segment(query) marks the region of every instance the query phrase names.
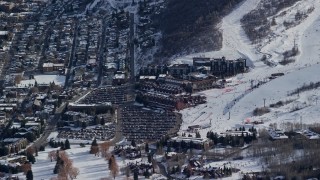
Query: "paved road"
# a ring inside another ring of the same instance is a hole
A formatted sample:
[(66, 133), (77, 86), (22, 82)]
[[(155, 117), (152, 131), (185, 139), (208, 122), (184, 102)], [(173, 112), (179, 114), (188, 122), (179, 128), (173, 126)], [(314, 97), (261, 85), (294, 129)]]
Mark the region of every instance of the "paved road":
[(69, 61), (68, 67), (66, 68), (68, 68), (66, 76), (65, 85), (64, 87), (65, 89), (69, 87), (69, 81), (72, 71), (71, 73), (71, 69), (72, 67), (73, 61), (75, 58), (75, 48), (77, 43), (78, 27), (78, 20), (76, 20), (75, 27), (74, 26), (74, 31), (73, 42), (70, 56)]
[(166, 169), (162, 163), (158, 162), (157, 163), (157, 164), (160, 170), (160, 174), (161, 174), (169, 179), (170, 179), (170, 177), (166, 170)]
[(104, 54), (106, 38), (106, 25), (105, 20), (106, 22), (106, 18), (105, 16), (102, 20), (102, 32), (100, 40), (101, 42), (100, 41), (99, 52), (99, 65), (98, 76), (97, 83), (96, 87), (100, 86), (102, 82), (103, 72), (103, 67), (105, 59), (104, 58)]
[(111, 141), (114, 146), (115, 144), (123, 139), (122, 128), (122, 121), (120, 117), (120, 116), (121, 111), (119, 107), (116, 112), (116, 119), (117, 119), (115, 131), (115, 136)]
[(134, 25), (135, 27), (134, 20), (134, 14), (132, 13), (130, 13), (130, 38), (129, 36), (130, 42), (130, 47), (129, 45), (130, 51), (130, 79), (131, 83), (134, 83), (135, 81), (135, 49), (134, 40), (135, 34)]
[(38, 149), (43, 145), (46, 145), (47, 141), (47, 139), (51, 133), (52, 132), (54, 131), (57, 123), (60, 117), (60, 114), (55, 114), (53, 118), (50, 118), (46, 128), (43, 135), (33, 143), (32, 147), (34, 147)]

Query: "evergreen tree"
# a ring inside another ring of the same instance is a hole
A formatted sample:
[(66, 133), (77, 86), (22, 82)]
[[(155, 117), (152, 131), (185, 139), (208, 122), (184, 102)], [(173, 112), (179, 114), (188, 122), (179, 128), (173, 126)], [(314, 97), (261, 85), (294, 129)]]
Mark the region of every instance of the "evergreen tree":
[(103, 125), (105, 125), (105, 119), (103, 118), (100, 119), (100, 124)]
[(181, 171), (181, 169), (179, 165), (176, 167), (176, 172), (180, 173)]
[(87, 125), (86, 122), (82, 122), (81, 125), (82, 128), (85, 129), (86, 129)]
[(257, 139), (255, 130), (253, 133), (252, 139), (255, 140)]
[(134, 180), (138, 180), (138, 170), (136, 168), (134, 171)]
[(94, 146), (98, 146), (96, 139), (95, 137), (91, 145)]
[(176, 172), (174, 165), (171, 170), (171, 174), (175, 174)]
[(149, 152), (148, 157), (148, 162), (151, 163), (152, 161), (152, 156)]
[(136, 147), (136, 143), (135, 143), (134, 139), (131, 141), (131, 145), (134, 147)]
[(171, 152), (171, 147), (172, 146), (168, 145), (167, 150), (167, 152)]
[(33, 180), (33, 174), (32, 170), (28, 170), (26, 175), (26, 179), (29, 180)]
[(147, 168), (146, 171), (144, 173), (145, 178), (147, 178), (147, 180), (150, 176), (150, 174)]
[(35, 161), (35, 158), (32, 154), (28, 154), (27, 157), (28, 161), (32, 163), (33, 165)]
[(147, 142), (145, 145), (145, 152), (148, 153), (149, 151), (149, 146)]
[(65, 150), (65, 145), (61, 140), (60, 145), (61, 149)]
[(201, 136), (199, 132), (196, 132), (196, 138), (201, 138)]
[(100, 124), (99, 117), (98, 119), (97, 115), (94, 116), (94, 121), (95, 125), (96, 125)]
[(55, 152), (57, 153), (57, 159), (56, 164), (53, 171), (54, 174), (58, 174), (60, 170), (60, 169), (64, 163), (64, 161), (60, 158), (59, 153), (59, 151)]
[(109, 157), (108, 164), (109, 170), (111, 170), (111, 167), (113, 159), (114, 156), (112, 155), (110, 159)]
[(93, 141), (91, 144), (90, 150), (90, 154), (95, 154), (96, 156), (99, 151), (99, 148), (95, 137)]
[(65, 149), (70, 149), (70, 144), (68, 139), (66, 139), (65, 142)]

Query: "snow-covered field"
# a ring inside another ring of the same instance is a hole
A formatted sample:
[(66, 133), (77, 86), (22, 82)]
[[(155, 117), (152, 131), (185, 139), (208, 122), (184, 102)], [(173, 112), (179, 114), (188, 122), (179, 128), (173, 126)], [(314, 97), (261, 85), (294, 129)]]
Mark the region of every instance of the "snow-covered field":
[[(271, 123), (276, 123), (280, 124), (287, 121), (294, 122), (300, 122), (300, 117), (302, 117), (303, 123), (309, 124), (318, 122), (320, 103), (316, 104), (315, 100), (320, 98), (319, 89), (299, 94), (300, 96), (287, 97), (287, 93), (294, 90), (302, 85), (320, 81), (320, 59), (319, 55), (320, 45), (317, 40), (320, 34), (320, 2), (315, 0), (307, 0), (296, 3), (293, 7), (285, 9), (278, 14), (287, 10), (287, 15), (294, 14), (298, 11), (303, 11), (314, 6), (314, 10), (298, 25), (286, 30), (279, 25), (273, 28), (275, 35), (268, 43), (262, 44), (261, 51), (270, 53), (272, 61), (278, 62), (280, 57), (278, 54), (291, 49), (294, 41), (298, 45), (300, 53), (296, 58), (296, 62), (285, 66), (279, 65), (275, 67), (269, 67), (257, 60), (263, 55), (258, 53), (258, 47), (251, 44), (245, 34), (240, 24), (240, 20), (244, 14), (257, 7), (260, 1), (252, 0), (247, 0), (241, 4), (231, 13), (222, 20), (221, 29), (223, 32), (223, 47), (221, 51), (213, 52), (201, 53), (207, 57), (218, 57), (225, 56), (229, 59), (244, 57), (249, 59), (253, 63), (249, 73), (241, 74), (234, 77), (231, 85), (223, 89), (213, 89), (199, 93), (207, 96), (207, 104), (201, 105), (194, 108), (186, 109), (182, 111), (183, 119), (183, 123), (181, 127), (181, 131), (185, 131), (188, 126), (197, 124), (204, 125), (211, 122), (212, 126), (200, 132), (204, 137), (209, 130), (220, 132), (230, 129), (237, 124), (242, 124), (247, 120), (255, 121), (262, 120), (266, 123), (261, 126), (267, 126)], [(273, 103), (283, 100), (294, 99), (294, 102), (277, 109), (271, 109), (271, 112), (259, 117), (254, 117), (251, 112), (258, 107), (263, 107), (265, 98), (266, 106)], [(283, 72), (285, 75), (276, 79), (271, 80), (258, 88), (250, 90), (252, 80), (254, 85), (261, 81), (266, 81), (271, 73)], [(186, 57), (180, 58), (174, 61), (179, 63), (192, 63), (192, 57), (196, 56), (201, 54), (193, 54)], [(299, 111), (291, 112), (295, 104), (307, 104), (307, 106)], [(278, 16), (276, 20), (280, 22), (282, 17)]]
[[(99, 180), (103, 178), (112, 179), (110, 172), (108, 168), (108, 162), (104, 158), (100, 156), (96, 156), (92, 154), (89, 154), (90, 149), (90, 145), (86, 145), (85, 147), (81, 147), (78, 145), (71, 145), (71, 149), (67, 150), (66, 151), (69, 157), (73, 162), (73, 166), (79, 169), (80, 172), (76, 179), (83, 180)], [(32, 166), (33, 175), (35, 180), (49, 180), (52, 178), (57, 177), (57, 174), (53, 174), (53, 170), (57, 161), (50, 161), (47, 154), (51, 151), (59, 149), (60, 148), (54, 148), (46, 147), (45, 151), (37, 153), (39, 154), (36, 157), (36, 162)], [(116, 179), (126, 179), (125, 172), (121, 171), (125, 168), (128, 163), (134, 163), (147, 162), (147, 157), (145, 157), (133, 160), (125, 160), (120, 157), (116, 157), (117, 163), (119, 167), (119, 175), (116, 176)], [(150, 177), (150, 179), (163, 179), (162, 175), (156, 173)], [(19, 175), (19, 179), (25, 179), (25, 175), (21, 173)], [(139, 175), (139, 179), (147, 179), (144, 177)], [(56, 135), (53, 132), (52, 136)], [(157, 173), (160, 170), (156, 169)], [(134, 176), (131, 173), (131, 178)]]
[[(107, 161), (104, 160), (104, 158), (95, 156), (89, 153), (90, 145), (82, 148), (78, 145), (72, 145), (70, 149), (66, 151), (70, 158), (73, 162), (73, 167), (79, 168), (80, 172), (77, 179), (83, 180), (87, 179), (94, 180), (96, 179), (99, 180), (102, 178), (106, 178), (110, 176), (109, 173)], [(48, 158), (48, 153), (53, 150), (57, 149), (46, 147), (45, 151), (38, 153), (35, 164), (32, 165), (32, 169), (34, 177), (34, 179), (41, 180), (48, 180), (54, 177), (57, 177), (57, 174), (53, 174), (53, 170), (56, 163), (55, 161), (51, 162)], [(24, 179), (26, 175), (20, 175), (19, 179)]]

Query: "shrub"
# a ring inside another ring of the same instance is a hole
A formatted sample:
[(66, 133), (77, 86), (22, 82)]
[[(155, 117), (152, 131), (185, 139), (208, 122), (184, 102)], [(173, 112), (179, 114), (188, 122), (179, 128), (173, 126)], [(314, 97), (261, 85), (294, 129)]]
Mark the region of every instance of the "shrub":
[(278, 102), (274, 104), (270, 104), (270, 107), (273, 108), (277, 108), (282, 106), (285, 105), (283, 101), (278, 101)]
[(85, 147), (85, 144), (83, 143), (78, 144), (81, 146), (79, 147)]
[(261, 116), (262, 115), (270, 112), (270, 109), (266, 107), (260, 107), (262, 108), (258, 108), (254, 109), (253, 114), (255, 116)]

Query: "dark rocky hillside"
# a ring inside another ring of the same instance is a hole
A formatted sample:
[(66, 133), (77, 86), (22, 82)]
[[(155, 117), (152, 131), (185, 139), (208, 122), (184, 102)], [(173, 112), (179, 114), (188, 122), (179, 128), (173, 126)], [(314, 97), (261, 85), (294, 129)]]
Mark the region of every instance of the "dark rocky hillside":
[(161, 58), (165, 57), (169, 58), (175, 55), (177, 56), (190, 53), (221, 49), (222, 33), (215, 26), (220, 22), (221, 18), (233, 9), (241, 0), (166, 0), (166, 7), (161, 14), (155, 17), (154, 21), (163, 34), (161, 50), (156, 55)]

